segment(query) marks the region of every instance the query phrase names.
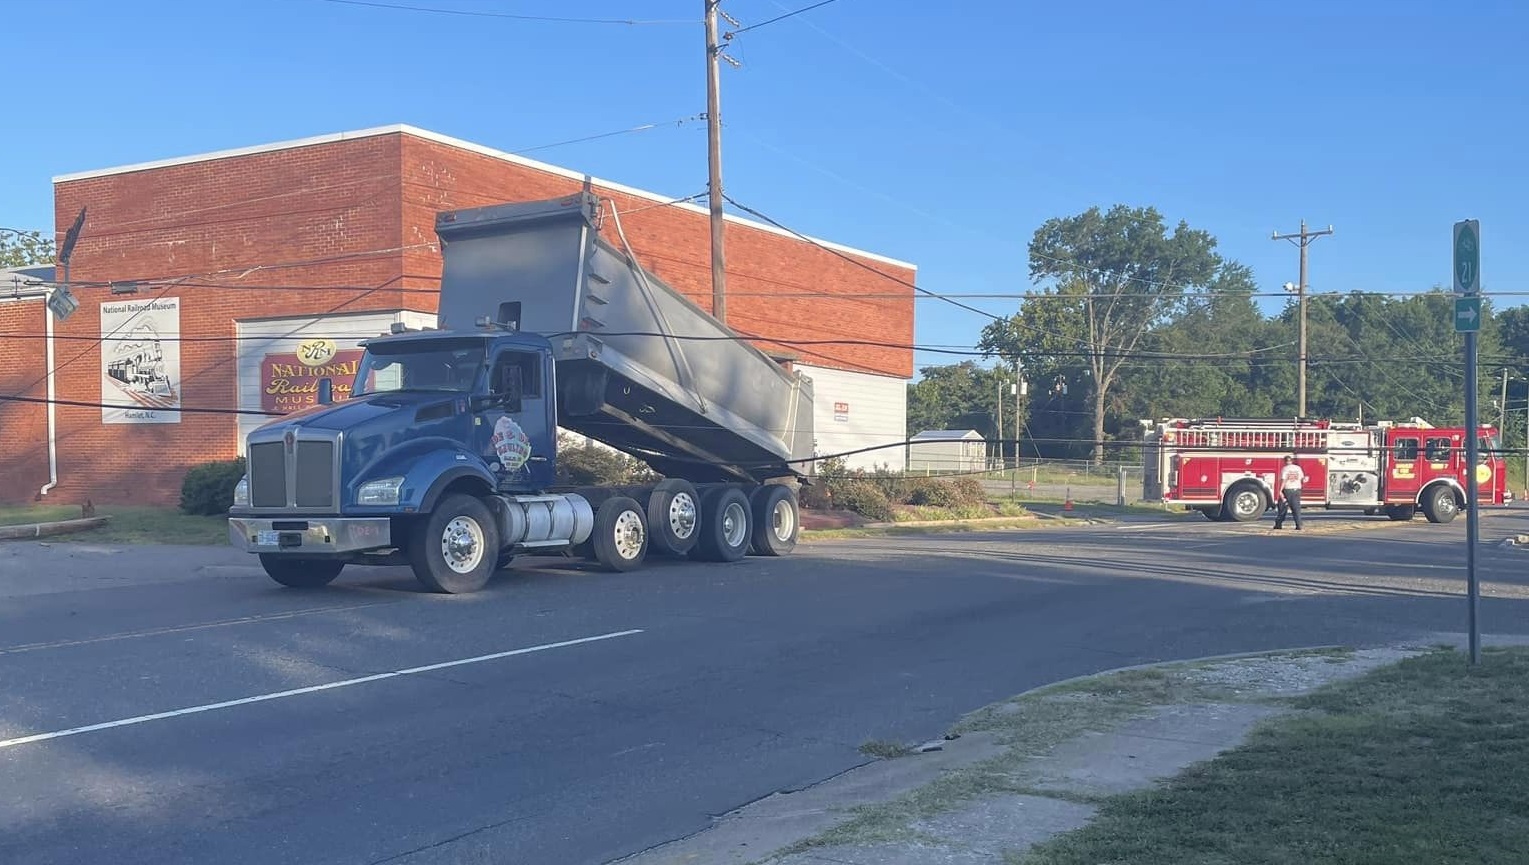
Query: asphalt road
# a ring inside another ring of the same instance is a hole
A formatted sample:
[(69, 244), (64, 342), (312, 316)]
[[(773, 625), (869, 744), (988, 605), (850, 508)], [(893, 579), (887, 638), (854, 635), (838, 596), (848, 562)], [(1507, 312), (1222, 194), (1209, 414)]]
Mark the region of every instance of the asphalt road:
[[(551, 567), (508, 573), (477, 596), (423, 595), (405, 570), (354, 571), (320, 592), (282, 590), (233, 550), (0, 544), (0, 863), (15, 865), (62, 863), (562, 863), (597, 865), (704, 828), (713, 817), (776, 791), (798, 789), (866, 761), (856, 748), (870, 739), (918, 741), (939, 736), (959, 714), (1041, 683), (1124, 665), (1226, 652), (1334, 643), (1369, 645), (1463, 629), (1463, 527), (1311, 516), (1308, 532), (1267, 534), (1267, 526), (1143, 520), (1090, 528), (813, 543), (788, 558), (722, 566), (668, 562), (626, 576)], [(1529, 633), (1529, 551), (1498, 546), (1500, 539), (1529, 530), (1529, 510), (1482, 520), (1483, 627), (1494, 633)]]

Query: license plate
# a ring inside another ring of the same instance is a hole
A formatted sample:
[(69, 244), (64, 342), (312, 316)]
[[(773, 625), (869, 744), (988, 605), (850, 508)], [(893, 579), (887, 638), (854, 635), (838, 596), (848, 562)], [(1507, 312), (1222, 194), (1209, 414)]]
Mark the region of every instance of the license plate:
[(257, 531), (256, 546), (277, 546), (279, 541), (279, 532), (272, 530)]

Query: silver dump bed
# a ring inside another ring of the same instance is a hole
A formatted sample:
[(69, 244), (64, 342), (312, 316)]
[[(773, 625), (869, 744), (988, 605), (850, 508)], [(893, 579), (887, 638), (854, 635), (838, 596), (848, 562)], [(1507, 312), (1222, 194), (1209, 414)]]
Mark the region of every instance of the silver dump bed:
[(599, 236), (600, 201), (588, 191), (554, 200), (493, 206), (438, 214), (436, 226), (445, 260), (438, 323), (442, 329), (471, 330), (485, 317), (549, 338), (557, 364), (559, 425), (642, 458), (666, 475), (694, 480), (760, 480), (806, 473), (814, 441), (811, 379), (787, 370)]

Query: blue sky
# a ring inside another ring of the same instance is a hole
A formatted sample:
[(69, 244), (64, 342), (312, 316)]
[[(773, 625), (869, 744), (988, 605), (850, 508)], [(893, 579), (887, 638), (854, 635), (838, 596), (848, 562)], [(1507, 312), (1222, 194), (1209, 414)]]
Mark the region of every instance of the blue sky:
[[(1221, 253), (1252, 266), (1264, 291), (1296, 278), (1297, 250), (1269, 233), (1332, 224), (1337, 233), (1311, 245), (1312, 290), (1420, 291), (1450, 280), (1450, 223), (1463, 217), (1482, 220), (1484, 288), (1529, 293), (1529, 171), (1524, 138), (1529, 128), (1529, 6), (1502, 1), (1465, 4), (1403, 0), (1299, 4), (1224, 2), (1019, 3), (994, 0), (837, 0), (810, 12), (738, 35), (730, 52), (743, 66), (723, 72), (724, 172), (729, 195), (800, 231), (918, 263), (923, 287), (949, 293), (1018, 293), (1029, 287), (1024, 246), (1044, 219), (1111, 204), (1149, 205), (1218, 236)], [(700, 0), (377, 0), (382, 2), (507, 14), (681, 21), (637, 26), (542, 22), (390, 10), (315, 0), (59, 0), (7, 6), (4, 43), (16, 98), (0, 146), (0, 227), (50, 226), (52, 175), (391, 123), (407, 123), (511, 151), (662, 121), (661, 128), (535, 151), (534, 157), (675, 197), (705, 190), (705, 125), (669, 123), (705, 110)], [(985, 320), (937, 301), (920, 300), (917, 341), (970, 346)], [(746, 26), (810, 4), (811, 0), (724, 0), (723, 8)], [(1008, 314), (1018, 301), (985, 299), (972, 304)], [(921, 353), (920, 364), (949, 360)]]

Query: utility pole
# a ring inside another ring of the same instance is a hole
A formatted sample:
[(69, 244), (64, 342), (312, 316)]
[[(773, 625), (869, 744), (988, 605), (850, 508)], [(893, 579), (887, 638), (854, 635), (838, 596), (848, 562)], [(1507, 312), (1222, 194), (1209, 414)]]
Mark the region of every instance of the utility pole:
[(1507, 367), (1502, 368), (1502, 379), (1500, 401), (1499, 423), (1497, 426), (1497, 432), (1500, 440), (1505, 435), (1506, 401), (1508, 378), (1509, 371)]
[(1003, 413), (1005, 382), (1000, 379), (997, 383), (998, 394), (996, 404), (996, 432), (997, 454), (1000, 467), (1004, 464), (1003, 448), (1004, 444), (1003, 425)]
[(712, 315), (725, 324), (726, 318), (723, 193), (721, 169), (721, 130), (719, 80), (719, 61), (723, 53), (718, 40), (717, 16), (720, 0), (703, 0), (705, 9), (705, 26), (707, 73), (707, 106), (709, 181), (710, 242), (713, 303)]
[(1274, 240), (1287, 239), (1298, 245), (1300, 251), (1299, 260), (1299, 281), (1296, 291), (1298, 298), (1299, 333), (1298, 357), (1298, 417), (1304, 418), (1306, 414), (1307, 398), (1307, 338), (1306, 315), (1307, 263), (1307, 247), (1318, 237), (1333, 234), (1333, 229), (1331, 225), (1324, 231), (1308, 231), (1304, 219), (1300, 223), (1299, 235), (1281, 234), (1276, 231), (1271, 235)]

